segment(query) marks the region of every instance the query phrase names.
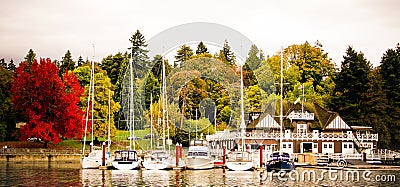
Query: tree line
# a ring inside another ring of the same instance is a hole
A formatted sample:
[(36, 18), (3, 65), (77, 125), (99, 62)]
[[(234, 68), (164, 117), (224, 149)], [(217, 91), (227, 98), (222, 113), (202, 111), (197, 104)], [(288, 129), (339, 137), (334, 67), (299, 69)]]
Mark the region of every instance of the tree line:
[[(163, 62), (165, 66), (165, 74), (171, 82), (168, 89), (179, 88), (174, 102), (168, 106), (168, 120), (166, 125), (170, 128), (170, 135), (174, 141), (188, 144), (188, 138), (203, 135), (227, 128), (237, 128), (240, 116), (236, 106), (231, 106), (237, 103), (238, 97), (232, 95), (228, 87), (229, 81), (217, 79), (217, 74), (234, 79), (238, 77), (242, 67), (245, 96), (245, 107), (247, 112), (261, 112), (268, 103), (279, 99), (280, 88), (273, 83), (280, 81), (280, 62), (282, 53), (284, 65), (284, 100), (296, 101), (303, 93), (299, 87), (304, 87), (304, 101), (311, 103), (316, 103), (340, 114), (349, 125), (370, 126), (379, 136), (379, 148), (400, 149), (396, 142), (400, 140), (399, 104), (400, 84), (398, 69), (400, 65), (400, 49), (399, 44), (385, 52), (378, 67), (373, 67), (361, 51), (348, 47), (339, 68), (335, 64), (324, 50), (322, 44), (317, 41), (312, 45), (307, 42), (291, 45), (271, 56), (265, 56), (263, 51), (255, 45), (251, 46), (244, 65), (239, 66), (227, 40), (220, 50), (212, 54), (203, 42), (199, 42), (195, 50), (184, 44), (177, 50), (174, 61), (170, 63), (160, 55), (149, 58), (145, 37), (138, 29), (129, 40), (132, 44), (128, 51), (112, 54), (103, 58), (101, 62), (95, 62), (95, 88), (94, 119), (104, 119), (94, 121), (95, 137), (106, 137), (108, 122), (108, 98), (111, 97), (111, 135), (115, 136), (116, 129), (127, 129), (126, 93), (127, 73), (129, 69), (129, 59), (133, 60), (135, 129), (149, 128), (151, 118), (157, 132), (161, 135), (164, 129), (160, 120), (165, 114), (161, 111), (162, 103), (162, 78)], [(88, 105), (87, 97), (90, 83), (91, 62), (80, 57), (75, 62), (69, 49), (61, 60), (37, 59), (32, 48), (17, 68), (12, 61), (7, 64), (4, 59), (0, 59), (1, 94), (0, 133), (0, 140), (25, 139), (29, 136), (39, 136), (50, 142), (57, 142), (64, 138), (81, 138), (85, 112)], [(15, 129), (15, 122), (28, 122), (20, 131)], [(70, 110), (61, 110), (60, 107), (67, 107), (66, 103), (70, 104)], [(43, 130), (51, 127), (53, 131), (47, 134)], [(66, 123), (61, 123), (56, 120), (68, 121), (65, 117), (72, 118)], [(195, 70), (199, 63), (203, 72)], [(189, 75), (196, 77), (185, 82)], [(195, 126), (199, 129), (196, 133)], [(79, 111), (74, 108), (75, 104)]]

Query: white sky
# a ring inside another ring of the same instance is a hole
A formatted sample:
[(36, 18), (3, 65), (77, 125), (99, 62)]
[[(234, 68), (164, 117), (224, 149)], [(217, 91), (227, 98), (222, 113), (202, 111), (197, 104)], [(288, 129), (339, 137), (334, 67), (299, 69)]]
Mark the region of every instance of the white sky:
[[(48, 57), (60, 60), (69, 48), (75, 60), (80, 56), (91, 59), (94, 53), (97, 62), (108, 55), (123, 51), (129, 46), (129, 38), (138, 29), (145, 35), (146, 40), (168, 28), (187, 23), (196, 22), (208, 22), (221, 24), (232, 28), (246, 36), (267, 54), (272, 55), (282, 47), (303, 43), (307, 40), (312, 45), (317, 39), (323, 44), (323, 48), (336, 64), (340, 64), (346, 49), (349, 45), (354, 47), (356, 51), (362, 51), (374, 66), (378, 66), (383, 53), (389, 48), (394, 48), (400, 40), (400, 1), (392, 0), (336, 0), (332, 1), (310, 0), (270, 0), (266, 1), (250, 0), (245, 1), (241, 0), (222, 1), (204, 0), (191, 1), (117, 0), (113, 1), (97, 0), (0, 0), (0, 58), (5, 58), (7, 62), (12, 58), (17, 62), (21, 62), (31, 47), (37, 53), (37, 57)], [(96, 46), (93, 54), (93, 42)]]

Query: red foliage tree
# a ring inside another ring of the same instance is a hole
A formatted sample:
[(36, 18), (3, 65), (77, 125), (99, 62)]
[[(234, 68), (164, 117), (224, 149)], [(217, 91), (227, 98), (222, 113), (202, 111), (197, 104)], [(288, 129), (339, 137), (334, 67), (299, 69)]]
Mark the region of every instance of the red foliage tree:
[(22, 62), (17, 69), (12, 87), (12, 101), (16, 110), (21, 113), (27, 124), (20, 129), (21, 135), (21, 140), (25, 140), (30, 137), (36, 137), (43, 140), (45, 148), (48, 142), (57, 143), (61, 141), (61, 138), (75, 138), (82, 135), (81, 120), (84, 112), (78, 107), (79, 99), (83, 94), (84, 90), (80, 85), (74, 74), (66, 72), (62, 81), (58, 74), (58, 67), (49, 59), (40, 59), (40, 64), (35, 60), (30, 67), (26, 62)]

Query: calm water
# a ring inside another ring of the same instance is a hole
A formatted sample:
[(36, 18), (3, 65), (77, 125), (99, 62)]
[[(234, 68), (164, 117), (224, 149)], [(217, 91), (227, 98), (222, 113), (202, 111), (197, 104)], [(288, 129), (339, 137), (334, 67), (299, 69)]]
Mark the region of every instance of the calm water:
[[(0, 162), (0, 186), (307, 186), (379, 186), (400, 186), (400, 171), (392, 170), (356, 170), (346, 173), (347, 170), (334, 170), (308, 169), (298, 168), (296, 173), (281, 175), (277, 173), (269, 173), (264, 181), (260, 181), (259, 172), (255, 171), (247, 171), (239, 172), (220, 169), (204, 170), (200, 171), (187, 170), (181, 171), (177, 170), (163, 171), (137, 170), (126, 171), (114, 170), (80, 169), (80, 163), (40, 162)], [(351, 177), (359, 173), (359, 179)], [(315, 180), (311, 177), (315, 174)], [(345, 175), (349, 176), (347, 181)], [(311, 178), (307, 177), (309, 173)]]

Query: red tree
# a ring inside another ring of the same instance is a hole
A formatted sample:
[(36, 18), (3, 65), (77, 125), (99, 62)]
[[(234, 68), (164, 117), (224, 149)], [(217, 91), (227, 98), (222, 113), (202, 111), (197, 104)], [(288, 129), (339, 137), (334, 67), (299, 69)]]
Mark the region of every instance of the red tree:
[(45, 148), (48, 142), (57, 143), (61, 141), (61, 138), (74, 138), (82, 135), (81, 120), (84, 112), (78, 107), (79, 99), (82, 95), (84, 90), (80, 86), (78, 81), (73, 73), (69, 74), (66, 72), (62, 81), (58, 74), (58, 67), (49, 59), (40, 59), (40, 64), (35, 60), (30, 67), (26, 62), (22, 62), (16, 71), (12, 88), (12, 101), (16, 110), (22, 114), (26, 122), (25, 126), (21, 127), (21, 140), (31, 137), (41, 138), (44, 142)]

